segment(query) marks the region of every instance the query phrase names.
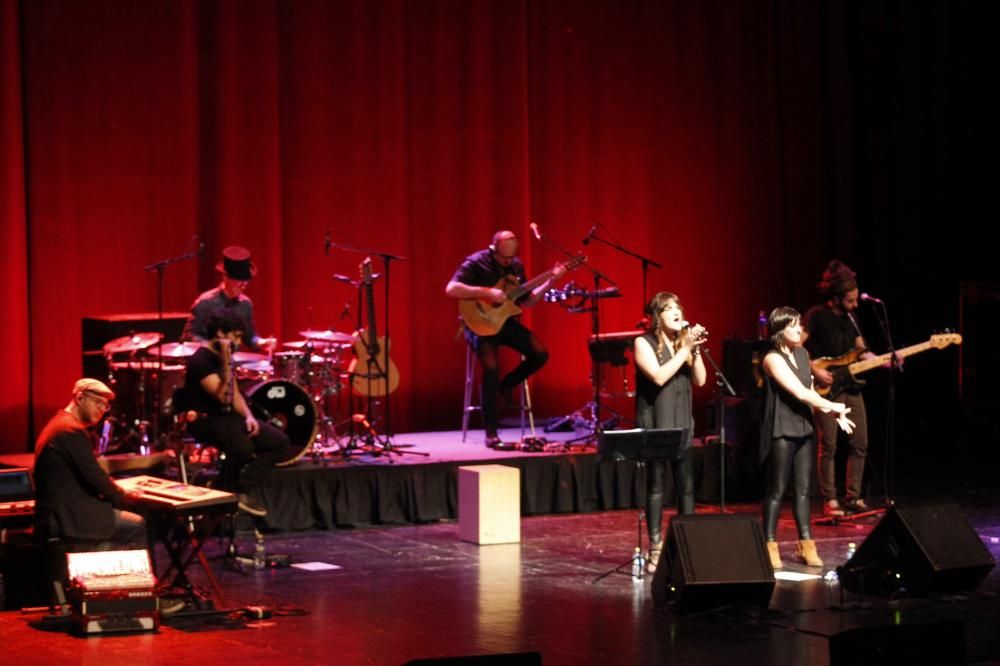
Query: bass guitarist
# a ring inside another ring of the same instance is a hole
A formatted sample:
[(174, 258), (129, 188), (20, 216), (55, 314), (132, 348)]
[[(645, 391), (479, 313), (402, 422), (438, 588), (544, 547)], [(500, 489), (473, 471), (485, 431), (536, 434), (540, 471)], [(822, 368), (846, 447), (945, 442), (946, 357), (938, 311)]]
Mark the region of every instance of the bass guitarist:
[[(830, 261), (818, 286), (819, 291), (828, 300), (809, 309), (804, 316), (805, 330), (802, 340), (810, 355), (812, 372), (819, 387), (829, 387), (833, 381), (833, 374), (822, 366), (823, 359), (837, 357), (856, 349), (867, 348), (855, 314), (859, 304), (859, 291), (855, 271), (837, 259)], [(853, 432), (843, 434), (847, 441), (848, 449), (844, 505), (838, 501), (835, 471), (835, 458), (840, 434), (835, 413), (815, 412), (815, 423), (820, 432), (818, 452), (818, 475), (820, 491), (824, 500), (823, 511), (826, 516), (842, 516), (846, 513), (858, 513), (871, 510), (862, 497), (862, 484), (868, 445), (867, 419), (864, 400), (859, 385), (850, 385), (837, 395), (829, 394), (824, 397), (847, 405), (855, 425)], [(874, 357), (873, 352), (867, 351), (858, 357), (862, 359)]]
[[(486, 433), (486, 446), (492, 448), (499, 444), (497, 407), (498, 395), (511, 405), (513, 389), (544, 365), (548, 358), (548, 352), (538, 338), (514, 316), (507, 317), (495, 332), (478, 327), (481, 335), (471, 331), (468, 321), (465, 331), (467, 341), (475, 352), (482, 369), (482, 411)], [(509, 303), (508, 292), (526, 282), (525, 268), (517, 256), (518, 239), (511, 230), (501, 230), (494, 233), (490, 247), (467, 256), (446, 286), (446, 296), (476, 302), (483, 308), (501, 308)], [(516, 299), (515, 306), (528, 307), (539, 301), (552, 282), (565, 272), (565, 266), (556, 265), (539, 284)], [(503, 346), (509, 346), (522, 355), (523, 361), (500, 380), (499, 350)]]

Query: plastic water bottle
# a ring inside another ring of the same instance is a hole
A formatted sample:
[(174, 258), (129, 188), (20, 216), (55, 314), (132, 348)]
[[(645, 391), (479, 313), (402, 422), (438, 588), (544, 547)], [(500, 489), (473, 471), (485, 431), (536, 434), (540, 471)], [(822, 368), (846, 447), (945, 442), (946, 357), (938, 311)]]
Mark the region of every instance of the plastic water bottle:
[(636, 547), (632, 561), (632, 581), (643, 581), (645, 561), (642, 556), (640, 547)]
[(848, 544), (845, 563), (850, 561), (855, 554), (856, 550), (856, 542), (849, 542)]
[(257, 570), (261, 570), (265, 568), (266, 562), (266, 549), (263, 535), (258, 532), (256, 538), (253, 554), (253, 568)]
[(768, 318), (765, 310), (760, 310), (758, 315), (757, 326), (757, 340), (763, 340), (767, 339), (768, 325)]

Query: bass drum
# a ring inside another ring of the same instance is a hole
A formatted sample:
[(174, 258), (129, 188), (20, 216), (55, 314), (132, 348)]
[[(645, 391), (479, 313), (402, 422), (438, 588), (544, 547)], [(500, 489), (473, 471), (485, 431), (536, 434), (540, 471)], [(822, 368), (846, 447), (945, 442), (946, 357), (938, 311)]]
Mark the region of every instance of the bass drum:
[(317, 435), (318, 423), (316, 407), (307, 392), (298, 384), (283, 380), (271, 380), (250, 385), (244, 390), (244, 394), (254, 414), (259, 421), (268, 423), (284, 432), (291, 440), (291, 456), (277, 466), (287, 466), (292, 464), (305, 454)]

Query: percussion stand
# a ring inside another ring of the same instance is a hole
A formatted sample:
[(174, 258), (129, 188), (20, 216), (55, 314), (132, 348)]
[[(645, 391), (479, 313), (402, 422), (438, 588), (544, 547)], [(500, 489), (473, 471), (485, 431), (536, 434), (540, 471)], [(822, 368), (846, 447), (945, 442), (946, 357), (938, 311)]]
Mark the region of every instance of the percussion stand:
[[(143, 271), (150, 272), (155, 271), (157, 276), (157, 319), (160, 336), (154, 345), (155, 353), (158, 359), (156, 387), (154, 403), (154, 416), (152, 420), (153, 440), (159, 443), (159, 419), (162, 407), (161, 405), (164, 374), (163, 370), (164, 362), (161, 354), (163, 319), (164, 306), (163, 308), (164, 273), (167, 266), (196, 257), (203, 256), (205, 247), (202, 241), (196, 250), (186, 252), (180, 255), (155, 262), (143, 267)], [(197, 233), (190, 240), (188, 245), (191, 246), (198, 237)]]

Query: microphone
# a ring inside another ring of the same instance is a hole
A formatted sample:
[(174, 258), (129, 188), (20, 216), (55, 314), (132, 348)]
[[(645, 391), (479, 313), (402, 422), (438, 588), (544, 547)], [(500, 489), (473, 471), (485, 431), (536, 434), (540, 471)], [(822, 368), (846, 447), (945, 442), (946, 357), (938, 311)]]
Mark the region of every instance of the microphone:
[(537, 240), (542, 240), (542, 236), (536, 223), (532, 222), (529, 226), (533, 234)]
[(349, 300), (345, 302), (344, 307), (340, 316), (339, 319), (342, 320), (350, 316), (350, 309), (351, 305)]
[(690, 322), (686, 320), (682, 320), (680, 323), (682, 329), (686, 329), (690, 328)]
[(874, 303), (883, 304), (882, 300), (876, 297), (870, 295), (866, 293), (862, 293), (859, 298), (863, 301), (869, 301)]
[(593, 225), (590, 229), (587, 234), (582, 241), (582, 245), (588, 245), (590, 241), (596, 233), (597, 229), (598, 229), (598, 225)]
[(330, 249), (332, 245), (331, 238), (329, 230), (328, 229), (325, 236), (324, 251), (325, 255), (329, 256)]

